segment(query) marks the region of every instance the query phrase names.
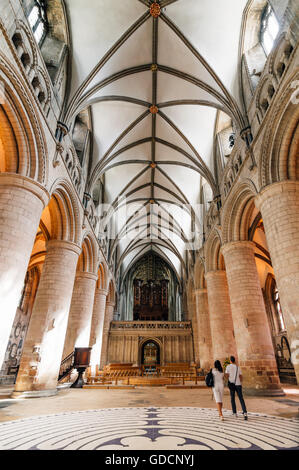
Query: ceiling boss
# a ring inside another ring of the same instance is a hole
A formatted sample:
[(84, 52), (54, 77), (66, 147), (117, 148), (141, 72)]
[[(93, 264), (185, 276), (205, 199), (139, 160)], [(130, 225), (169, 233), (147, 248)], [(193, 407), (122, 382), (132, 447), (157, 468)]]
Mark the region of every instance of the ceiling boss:
[(161, 10), (160, 5), (156, 2), (155, 2), (151, 4), (150, 9), (150, 13), (154, 18), (158, 18), (156, 17), (160, 16)]
[(151, 114), (155, 114), (158, 113), (158, 107), (156, 105), (152, 105), (149, 109), (151, 113)]

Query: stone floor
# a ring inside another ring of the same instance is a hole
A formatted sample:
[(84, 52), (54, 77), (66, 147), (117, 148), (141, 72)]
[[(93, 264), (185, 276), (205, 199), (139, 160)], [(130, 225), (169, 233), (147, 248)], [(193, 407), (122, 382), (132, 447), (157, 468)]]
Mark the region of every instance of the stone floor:
[(121, 449), (169, 449), (174, 450), (195, 449), (299, 449), (299, 386), (285, 386), (285, 397), (276, 398), (246, 397), (246, 402), (249, 413), (249, 421), (244, 421), (240, 411), (237, 419), (231, 417), (229, 392), (225, 389), (224, 402), (224, 422), (220, 421), (209, 389), (167, 389), (163, 387), (141, 387), (129, 390), (109, 390), (63, 389), (56, 396), (45, 398), (8, 399), (8, 389), (0, 388), (0, 449), (98, 449), (102, 450)]

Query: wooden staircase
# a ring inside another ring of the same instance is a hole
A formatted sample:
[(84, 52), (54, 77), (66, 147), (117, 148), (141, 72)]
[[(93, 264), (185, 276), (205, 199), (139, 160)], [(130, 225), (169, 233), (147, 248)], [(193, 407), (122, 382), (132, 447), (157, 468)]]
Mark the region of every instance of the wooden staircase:
[(59, 373), (58, 379), (58, 383), (60, 383), (66, 379), (71, 373), (74, 369), (74, 359), (75, 353), (74, 351), (67, 356), (67, 357), (62, 360)]

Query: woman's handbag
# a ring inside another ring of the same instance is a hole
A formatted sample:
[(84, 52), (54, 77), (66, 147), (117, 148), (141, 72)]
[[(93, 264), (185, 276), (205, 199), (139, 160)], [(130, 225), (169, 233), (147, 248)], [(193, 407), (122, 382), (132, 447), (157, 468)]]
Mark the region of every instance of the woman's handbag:
[(237, 378), (238, 368), (237, 366), (236, 372), (235, 381), (233, 382), (228, 381), (228, 387), (231, 391), (235, 391), (236, 390), (236, 380)]

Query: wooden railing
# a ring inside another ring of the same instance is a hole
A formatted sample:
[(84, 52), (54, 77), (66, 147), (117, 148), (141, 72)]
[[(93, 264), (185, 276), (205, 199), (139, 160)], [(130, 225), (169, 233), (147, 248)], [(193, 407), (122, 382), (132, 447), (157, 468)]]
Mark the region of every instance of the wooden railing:
[(60, 369), (59, 371), (58, 382), (62, 380), (68, 375), (70, 374), (74, 367), (74, 351), (71, 353), (65, 358), (63, 360), (61, 363)]

